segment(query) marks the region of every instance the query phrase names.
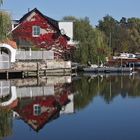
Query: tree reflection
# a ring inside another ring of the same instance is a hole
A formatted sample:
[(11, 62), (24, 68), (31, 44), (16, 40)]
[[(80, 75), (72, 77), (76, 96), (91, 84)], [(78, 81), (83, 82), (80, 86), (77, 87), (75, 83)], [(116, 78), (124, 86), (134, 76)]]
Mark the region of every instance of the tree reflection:
[(135, 97), (140, 96), (140, 81), (138, 76), (134, 78), (129, 76), (129, 75), (110, 76), (108, 75), (103, 76), (99, 75), (101, 76), (91, 77), (92, 76), (81, 77), (81, 79), (76, 81), (74, 81), (74, 86), (76, 91), (77, 89), (78, 94), (75, 95), (75, 108), (78, 110), (85, 108), (96, 96), (99, 96), (103, 98), (106, 103), (111, 103), (115, 97), (120, 96), (123, 98), (130, 97)]
[[(108, 104), (112, 103), (116, 97), (120, 96), (123, 98), (140, 96), (140, 76), (133, 77), (124, 75), (114, 76), (116, 75), (89, 75), (85, 76), (82, 76), (76, 80), (74, 80), (68, 84), (61, 83), (63, 84), (48, 85), (45, 87), (39, 88), (41, 87), (36, 87), (24, 85), (23, 87), (17, 88), (17, 99), (8, 106), (0, 108), (0, 138), (2, 138), (12, 134), (12, 117), (10, 109), (6, 109), (6, 107), (12, 109), (16, 113), (14, 117), (20, 119), (24, 121), (31, 127), (36, 131), (38, 131), (44, 127), (48, 123), (64, 114), (74, 113), (76, 109), (79, 110), (83, 109), (88, 106), (92, 102), (94, 102), (95, 97), (100, 97)], [(8, 100), (11, 96), (5, 96), (5, 98), (1, 99), (1, 103)], [(29, 90), (28, 94), (25, 93)]]
[(90, 78), (82, 77), (80, 80), (76, 81), (74, 81), (74, 86), (76, 91), (77, 89), (78, 95), (77, 93), (74, 97), (75, 109), (79, 110), (82, 109), (88, 105), (93, 99), (97, 94), (98, 92), (97, 79), (93, 80), (88, 79)]
[(12, 134), (12, 118), (11, 111), (8, 109), (6, 109), (0, 108), (0, 138), (2, 139), (4, 137), (8, 136)]

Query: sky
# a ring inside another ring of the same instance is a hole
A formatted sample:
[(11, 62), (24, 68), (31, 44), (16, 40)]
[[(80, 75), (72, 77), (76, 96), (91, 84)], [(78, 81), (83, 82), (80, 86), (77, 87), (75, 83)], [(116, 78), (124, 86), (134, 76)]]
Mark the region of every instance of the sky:
[(28, 11), (28, 7), (31, 11), (34, 8), (38, 8), (43, 14), (57, 20), (61, 20), (64, 16), (74, 16), (78, 18), (90, 17), (89, 18), (90, 20), (92, 25), (97, 25), (99, 20), (101, 20), (104, 16), (109, 15), (116, 19), (116, 20), (120, 20), (122, 16), (123, 17), (129, 18), (132, 17), (136, 17), (140, 18), (140, 0), (4, 0), (4, 3), (2, 7), (0, 8), (9, 11), (11, 14), (13, 19), (19, 19)]

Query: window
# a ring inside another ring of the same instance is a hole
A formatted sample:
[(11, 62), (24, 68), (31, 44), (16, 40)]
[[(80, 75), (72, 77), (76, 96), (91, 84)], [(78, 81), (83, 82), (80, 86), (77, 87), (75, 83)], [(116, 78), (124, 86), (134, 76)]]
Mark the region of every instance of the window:
[(40, 35), (40, 26), (33, 26), (32, 29), (32, 36), (37, 37)]
[(37, 116), (41, 114), (41, 106), (39, 104), (35, 104), (33, 107), (34, 115)]

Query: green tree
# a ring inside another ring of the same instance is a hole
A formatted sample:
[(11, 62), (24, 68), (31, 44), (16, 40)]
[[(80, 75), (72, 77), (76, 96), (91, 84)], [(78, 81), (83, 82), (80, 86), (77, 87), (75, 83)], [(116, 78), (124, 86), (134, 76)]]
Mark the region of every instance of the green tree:
[(95, 63), (99, 63), (99, 61), (103, 61), (103, 62), (105, 61), (105, 57), (110, 55), (110, 50), (108, 46), (107, 46), (105, 34), (99, 30), (97, 29), (93, 29), (91, 44), (92, 44), (92, 49), (90, 50), (92, 54), (92, 64), (93, 62)]
[(99, 20), (99, 25), (97, 26), (100, 30), (104, 31), (107, 37), (109, 38), (111, 32), (113, 34), (117, 24), (117, 21), (112, 17), (108, 15), (104, 17), (103, 16), (103, 20)]
[(74, 81), (73, 85), (75, 90), (76, 92), (77, 90), (78, 95), (77, 93), (74, 97), (74, 105), (76, 110), (80, 110), (83, 109), (90, 104), (90, 103), (98, 93), (97, 79), (93, 80), (91, 80), (87, 77), (81, 77), (81, 79)]
[(105, 102), (109, 104), (110, 103), (114, 100), (114, 98), (118, 96), (122, 96), (124, 99), (126, 96), (131, 97), (139, 97), (140, 95), (140, 91), (139, 93), (140, 87), (140, 80), (136, 78), (134, 79), (132, 78), (131, 80), (130, 76), (127, 76), (121, 75), (119, 76), (102, 76), (104, 77), (98, 76), (93, 78), (93, 77), (88, 76), (82, 77), (78, 80), (73, 81), (74, 90), (75, 90), (77, 94), (75, 94), (74, 99), (74, 104), (76, 109), (79, 110), (84, 108), (90, 104), (90, 102), (92, 102), (96, 96), (99, 96), (104, 99)]
[(0, 11), (0, 41), (1, 41), (7, 38), (8, 36), (8, 32), (11, 31), (11, 18), (8, 12), (2, 11)]
[(99, 59), (103, 61), (104, 61), (105, 57), (109, 51), (109, 49), (107, 49), (107, 45), (105, 40), (105, 36), (104, 33), (95, 28), (91, 25), (88, 17), (78, 19), (72, 16), (68, 16), (70, 17), (64, 17), (63, 20), (70, 20), (74, 21), (74, 40), (80, 41), (79, 42), (77, 49), (78, 48), (75, 52), (74, 57), (75, 55), (75, 59), (74, 60), (81, 63), (88, 63), (86, 62), (91, 61), (93, 63), (97, 63)]
[(12, 134), (12, 115), (10, 110), (6, 109), (0, 108), (0, 138), (3, 138)]
[(99, 21), (99, 25), (97, 27), (98, 29), (104, 32), (106, 36), (106, 41), (108, 42), (106, 42), (110, 48), (111, 48), (113, 53), (114, 53), (116, 49), (116, 45), (118, 40), (118, 37), (116, 33), (118, 33), (118, 22), (112, 17), (108, 15), (102, 18), (104, 19)]
[(3, 0), (0, 0), (0, 7), (3, 3)]
[(113, 54), (116, 52), (118, 53), (123, 52), (134, 52), (132, 53), (139, 52), (140, 50), (140, 19), (138, 18), (131, 18), (127, 19), (124, 17), (119, 21), (116, 20), (112, 17), (108, 15), (103, 18), (104, 19), (99, 21), (99, 25), (96, 27), (100, 30), (105, 33), (107, 39), (108, 45), (112, 50)]
[(129, 18), (127, 22), (129, 35), (130, 35), (130, 40), (129, 44), (130, 44), (129, 48), (131, 52), (139, 52), (140, 50), (140, 19), (138, 18)]

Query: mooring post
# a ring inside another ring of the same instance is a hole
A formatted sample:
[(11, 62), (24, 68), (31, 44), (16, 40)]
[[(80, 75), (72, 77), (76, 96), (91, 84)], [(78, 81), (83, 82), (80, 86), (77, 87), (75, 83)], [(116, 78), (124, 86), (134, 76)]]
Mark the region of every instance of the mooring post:
[(65, 75), (65, 67), (63, 70), (63, 74)]
[(135, 63), (133, 63), (133, 71), (135, 68)]
[(37, 62), (37, 77), (39, 77), (39, 62)]
[(22, 78), (24, 78), (24, 71), (22, 71)]
[(44, 70), (44, 76), (47, 76), (47, 70)]
[(39, 87), (39, 77), (37, 77), (37, 84)]
[(9, 78), (9, 74), (7, 70), (6, 72), (6, 78), (8, 81)]

